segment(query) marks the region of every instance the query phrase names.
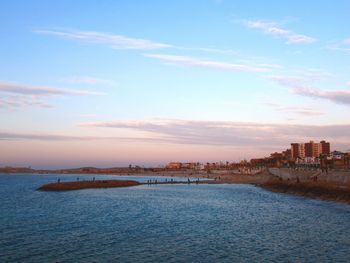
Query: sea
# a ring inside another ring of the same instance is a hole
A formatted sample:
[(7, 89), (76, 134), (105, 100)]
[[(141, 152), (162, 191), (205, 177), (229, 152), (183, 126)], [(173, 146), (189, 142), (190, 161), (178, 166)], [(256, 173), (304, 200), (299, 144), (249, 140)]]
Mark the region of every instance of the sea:
[[(170, 178), (161, 177), (37, 174), (0, 174), (0, 262), (160, 262), (350, 262), (350, 205), (342, 204), (271, 192), (252, 185), (234, 184), (219, 184), (143, 185), (125, 188), (89, 189), (60, 192), (42, 192), (35, 189), (46, 183), (56, 182), (59, 177), (63, 181), (101, 179), (129, 179), (145, 182), (149, 179), (163, 181)], [(174, 178), (178, 180), (187, 180), (187, 178)]]

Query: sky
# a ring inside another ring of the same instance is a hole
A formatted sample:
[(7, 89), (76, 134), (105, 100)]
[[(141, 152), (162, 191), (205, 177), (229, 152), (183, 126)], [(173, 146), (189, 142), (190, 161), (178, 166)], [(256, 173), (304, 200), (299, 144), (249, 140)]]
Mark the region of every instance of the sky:
[(34, 0), (2, 0), (0, 6), (0, 166), (30, 166), (36, 168), (65, 168), (85, 166), (109, 167), (130, 165), (157, 166), (172, 161), (198, 161), (202, 162), (233, 161), (267, 156), (272, 152), (285, 150), (293, 142), (319, 141), (324, 139), (331, 142), (331, 150), (350, 150), (350, 0), (269, 1), (189, 0), (164, 1), (118, 0), (91, 1), (75, 0), (48, 1)]

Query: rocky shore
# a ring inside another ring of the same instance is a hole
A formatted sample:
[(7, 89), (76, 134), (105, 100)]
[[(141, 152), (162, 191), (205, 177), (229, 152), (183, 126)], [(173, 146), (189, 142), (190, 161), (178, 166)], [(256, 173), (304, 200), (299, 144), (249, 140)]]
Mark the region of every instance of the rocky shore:
[(296, 195), (323, 200), (340, 202), (350, 204), (350, 187), (347, 185), (337, 185), (324, 182), (306, 182), (300, 183), (288, 181), (282, 181), (274, 179), (263, 183), (255, 185), (274, 192), (283, 193)]

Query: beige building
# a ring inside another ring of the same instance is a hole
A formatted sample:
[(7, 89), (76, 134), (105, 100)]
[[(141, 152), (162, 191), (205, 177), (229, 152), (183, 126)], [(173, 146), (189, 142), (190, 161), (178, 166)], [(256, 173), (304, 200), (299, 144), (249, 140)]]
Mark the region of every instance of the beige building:
[(315, 157), (319, 157), (322, 154), (327, 154), (327, 156), (330, 152), (330, 143), (325, 141), (322, 141), (318, 143), (313, 142), (315, 141), (309, 141), (311, 142), (303, 143), (293, 143), (291, 144), (292, 158), (296, 159), (297, 158)]

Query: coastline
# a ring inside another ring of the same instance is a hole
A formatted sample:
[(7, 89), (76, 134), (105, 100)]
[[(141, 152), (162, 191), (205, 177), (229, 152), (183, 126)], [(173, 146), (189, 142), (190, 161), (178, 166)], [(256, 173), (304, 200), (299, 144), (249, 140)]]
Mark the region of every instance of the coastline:
[[(156, 172), (149, 171), (145, 172), (138, 172), (103, 173), (94, 174), (90, 173), (78, 174), (85, 175), (115, 175), (116, 177), (121, 176), (148, 176), (173, 177), (210, 179), (212, 181), (204, 181), (200, 184), (250, 184), (274, 192), (301, 196), (310, 198), (336, 202), (350, 204), (350, 183), (341, 183), (334, 181), (327, 181), (323, 179), (322, 175), (319, 176), (321, 180), (317, 181), (312, 181), (310, 176), (307, 180), (297, 182), (296, 177), (293, 178), (283, 179), (267, 171), (255, 175), (228, 173), (211, 173), (211, 174), (200, 172), (178, 171), (158, 171)], [(74, 188), (69, 190), (92, 188), (98, 188), (115, 187), (132, 186), (138, 184), (124, 185), (118, 185), (122, 181), (126, 181), (128, 180), (111, 180), (119, 182), (114, 185), (103, 185), (85, 186), (83, 185), (90, 181), (81, 181), (74, 186), (68, 186)], [(294, 175), (305, 175), (305, 172), (295, 172)], [(107, 181), (105, 180), (96, 180), (96, 182), (101, 181)], [(39, 189), (44, 191), (47, 189)], [(60, 191), (58, 186), (57, 191)]]
[(350, 188), (347, 186), (337, 186), (323, 182), (307, 183), (300, 183), (284, 181), (279, 181), (274, 179), (262, 184), (258, 184), (256, 185), (262, 188), (274, 192), (300, 196), (314, 199), (318, 199), (326, 201), (332, 201), (342, 203), (350, 204)]

